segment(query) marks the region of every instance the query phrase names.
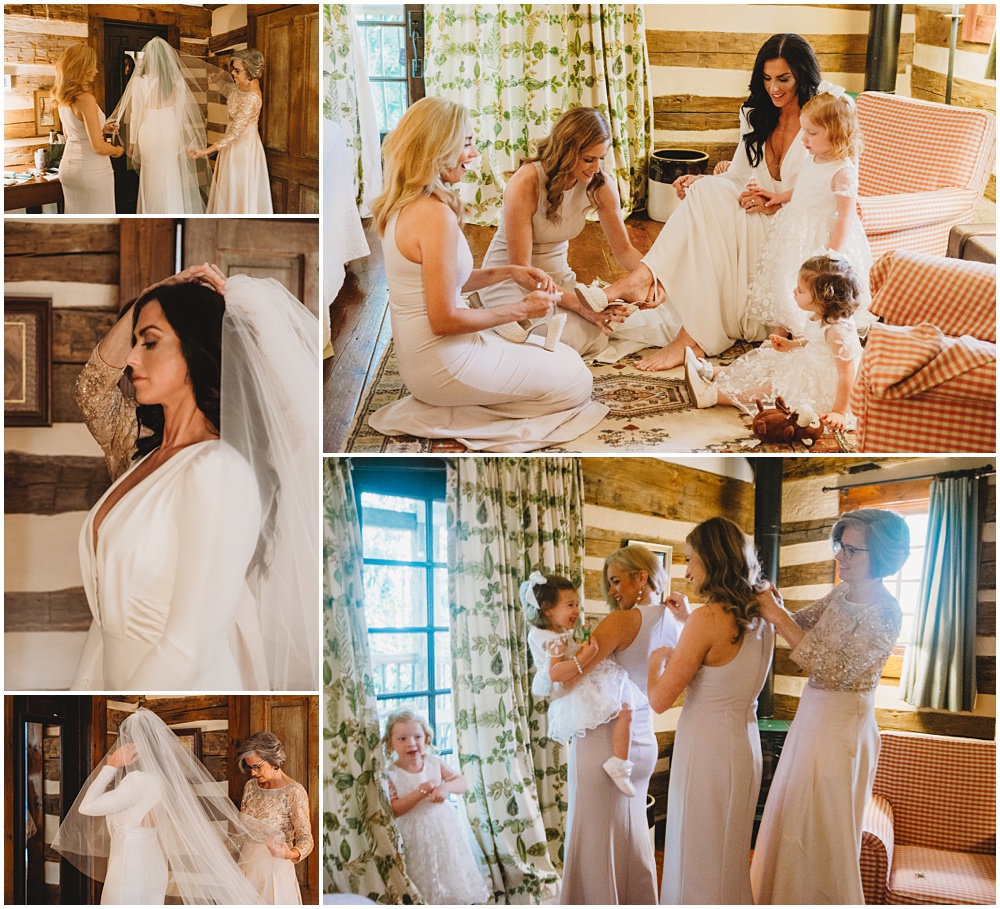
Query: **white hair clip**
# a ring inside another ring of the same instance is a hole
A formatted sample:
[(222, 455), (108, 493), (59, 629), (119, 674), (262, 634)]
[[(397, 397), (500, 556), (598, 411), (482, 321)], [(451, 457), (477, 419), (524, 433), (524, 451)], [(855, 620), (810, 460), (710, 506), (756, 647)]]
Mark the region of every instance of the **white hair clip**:
[(822, 79), (817, 88), (817, 94), (825, 93), (830, 95), (835, 98), (845, 98), (850, 107), (854, 107), (854, 99), (848, 94), (843, 86), (838, 85)]
[(520, 587), (520, 597), (522, 604), (526, 611), (531, 611), (537, 614), (540, 610), (534, 591), (535, 586), (548, 583), (547, 577), (535, 569), (530, 575), (527, 580), (522, 583)]

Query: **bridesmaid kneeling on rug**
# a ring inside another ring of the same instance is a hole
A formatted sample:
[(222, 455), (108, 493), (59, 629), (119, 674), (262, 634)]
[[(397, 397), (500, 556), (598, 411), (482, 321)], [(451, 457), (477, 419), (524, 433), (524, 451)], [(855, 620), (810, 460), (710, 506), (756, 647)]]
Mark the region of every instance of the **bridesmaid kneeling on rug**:
[[(410, 395), (379, 410), (368, 420), (372, 428), (384, 434), (456, 439), (472, 450), (524, 452), (570, 441), (599, 424), (609, 409), (591, 400), (593, 377), (576, 352), (555, 339), (558, 329), (550, 333), (545, 344), (512, 344), (487, 329), (513, 321), (551, 316), (557, 299), (550, 278), (540, 269), (518, 266), (474, 270), (471, 253), (461, 230), (463, 204), (445, 184), (459, 182), (469, 163), (478, 156), (467, 111), (460, 105), (438, 98), (424, 98), (412, 105), (383, 144), (385, 191), (370, 204), (383, 242), (393, 339), (399, 371)], [(511, 278), (528, 293), (521, 299), (489, 310), (471, 310), (460, 295)]]

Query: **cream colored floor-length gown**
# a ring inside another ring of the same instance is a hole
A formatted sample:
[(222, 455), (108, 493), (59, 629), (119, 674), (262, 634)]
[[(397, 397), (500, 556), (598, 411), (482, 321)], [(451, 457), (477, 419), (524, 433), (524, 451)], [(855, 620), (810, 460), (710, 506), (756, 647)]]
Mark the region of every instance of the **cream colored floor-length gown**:
[(272, 214), (273, 210), (265, 151), (258, 130), (258, 123), (262, 106), (262, 98), (253, 91), (241, 91), (232, 83), (219, 88), (228, 98), (227, 105), (229, 122), (224, 137), (215, 144), (219, 150), (207, 208), (207, 214)]
[[(572, 289), (578, 280), (568, 261), (568, 243), (582, 232), (586, 224), (586, 211), (592, 207), (584, 184), (578, 183), (564, 194), (555, 219), (546, 218), (547, 200), (545, 185), (545, 175), (540, 162), (533, 162), (538, 177), (539, 187), (538, 205), (532, 217), (532, 265), (545, 271), (559, 286)], [(576, 313), (560, 309), (568, 318), (560, 340), (583, 356), (595, 356), (608, 345), (607, 338), (599, 328)], [(517, 302), (525, 293), (511, 278), (479, 291), (479, 297), (486, 308)], [(502, 211), (499, 226), (492, 239), (482, 263), (483, 268), (509, 266), (505, 218)], [(546, 326), (545, 319), (535, 319), (533, 332), (545, 337)]]
[(778, 192), (793, 188), (807, 153), (798, 133), (782, 161), (780, 182), (773, 179), (764, 160), (751, 169), (742, 139), (737, 148), (729, 171), (725, 175), (703, 177), (688, 188), (687, 196), (672, 214), (643, 260), (654, 271), (666, 290), (667, 300), (657, 308), (635, 312), (610, 338), (619, 354), (649, 346), (663, 347), (676, 336), (678, 320), (709, 357), (723, 352), (737, 340), (763, 340), (766, 336), (765, 326), (747, 312), (748, 295), (758, 259), (771, 225), (771, 215), (745, 213), (736, 201), (752, 179), (761, 189)]
[[(116, 213), (114, 190), (114, 175), (110, 157), (98, 154), (92, 149), (84, 122), (77, 117), (69, 106), (59, 105), (60, 116), (66, 135), (66, 143), (59, 169), (59, 178), (64, 198), (64, 213), (68, 215), (91, 214), (112, 215)], [(98, 108), (99, 120), (102, 128), (106, 119), (104, 113)]]
[(256, 477), (245, 459), (228, 444), (215, 440), (188, 445), (131, 489), (108, 511), (100, 525), (96, 549), (93, 543), (93, 519), (104, 500), (129, 473), (120, 476), (88, 514), (81, 530), (79, 549), (84, 587), (93, 617), (72, 690), (194, 690), (225, 691), (254, 687), (242, 658), (242, 641), (252, 640), (256, 619), (245, 577), (257, 543), (261, 519)]
[[(561, 343), (550, 353), (530, 339), (524, 344), (512, 344), (490, 330), (442, 336), (433, 333), (426, 308), (421, 265), (407, 260), (396, 247), (395, 234), (398, 214), (390, 218), (383, 237), (383, 250), (389, 289), (392, 335), (399, 371), (410, 395), (381, 408), (369, 418), (370, 427), (386, 435), (405, 434), (424, 437), (456, 439), (474, 451), (524, 452), (570, 441), (597, 425), (608, 412), (607, 406), (591, 401), (592, 375), (575, 351)], [(458, 285), (462, 286), (472, 272), (473, 259), (464, 236), (459, 235), (456, 252)], [(468, 309), (456, 290), (456, 305)]]
[(754, 817), (762, 773), (762, 757), (756, 713), (757, 698), (765, 681), (773, 652), (774, 630), (760, 619), (746, 631), (737, 656), (721, 667), (701, 666), (687, 688), (677, 728), (670, 773), (661, 904), (752, 904), (749, 862)]
[(162, 795), (158, 787), (146, 773), (136, 770), (127, 773), (115, 789), (107, 791), (116, 776), (116, 768), (108, 765), (101, 769), (79, 807), (81, 814), (105, 817), (110, 835), (110, 850), (101, 901), (103, 905), (163, 905), (168, 881), (167, 863), (158, 840), (156, 827), (144, 825), (144, 819), (161, 799)]
[(848, 584), (842, 583), (819, 601), (794, 613), (795, 622), (807, 632), (790, 656), (810, 673), (777, 765), (758, 833), (751, 870), (752, 891), (757, 904), (864, 904), (859, 862), (863, 811), (871, 792), (880, 746), (879, 732), (874, 713), (875, 688), (898, 635), (902, 618), (897, 601), (884, 590), (873, 603), (852, 603)]
[[(629, 760), (634, 763), (631, 779), (636, 794), (630, 798), (621, 793), (601, 766), (612, 754), (611, 741), (612, 723), (606, 723), (572, 742), (568, 760), (569, 789), (564, 868), (560, 900), (562, 905), (648, 905), (657, 903), (655, 862), (646, 815), (647, 788), (658, 756), (650, 706), (633, 711)], [(633, 606), (641, 612), (642, 623), (634, 642), (606, 659), (616, 659), (639, 689), (646, 693), (650, 652), (658, 646), (675, 646), (680, 627), (661, 605)]]

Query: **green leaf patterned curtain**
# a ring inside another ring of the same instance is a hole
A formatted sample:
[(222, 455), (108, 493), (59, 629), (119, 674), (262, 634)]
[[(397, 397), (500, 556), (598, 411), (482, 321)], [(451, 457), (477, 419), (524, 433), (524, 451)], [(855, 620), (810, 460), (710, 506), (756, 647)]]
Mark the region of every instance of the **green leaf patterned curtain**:
[(324, 589), (324, 704), (325, 708), (323, 780), (324, 792), (323, 840), (324, 887), (331, 892), (360, 894), (380, 903), (422, 902), (417, 889), (406, 875), (399, 847), (400, 840), (388, 799), (382, 787), (385, 766), (376, 711), (363, 602), (362, 561), (360, 530), (347, 459), (328, 458), (323, 465), (324, 515), (323, 529)]
[(356, 193), (356, 201), (363, 215), (367, 213), (366, 203), (381, 192), (381, 161), (377, 126), (374, 122), (374, 104), (361, 55), (357, 28), (348, 4), (328, 4), (323, 6), (324, 85), (323, 116), (337, 123), (342, 128), (353, 159), (352, 180)]
[(462, 199), (469, 207), (471, 223), (497, 225), (507, 173), (515, 170), (521, 159), (534, 152), (534, 143), (548, 134), (551, 122), (571, 107), (588, 106), (601, 110), (611, 124), (612, 146), (604, 167), (615, 176), (625, 215), (642, 206), (645, 197), (646, 167), (652, 144), (652, 101), (642, 8), (638, 5), (426, 5), (425, 76), (427, 93), (461, 103), (469, 109), (481, 158), (479, 167), (468, 170), (458, 188)]
[(913, 638), (904, 655), (901, 682), (903, 700), (916, 706), (955, 711), (973, 710), (977, 693), (975, 654), (978, 571), (978, 500), (979, 480), (974, 476), (959, 476), (932, 480), (927, 537), (919, 596), (914, 622)]
[(457, 458), (448, 467), (448, 576), (454, 674), (453, 695), (458, 756), (471, 788), (465, 804), (490, 869), (498, 902), (535, 903), (554, 895), (562, 849), (567, 803), (567, 750), (546, 737), (546, 701), (534, 702), (528, 665), (527, 627), (519, 601), (519, 585), (535, 568), (563, 575), (582, 587), (584, 543), (582, 470), (578, 458)]

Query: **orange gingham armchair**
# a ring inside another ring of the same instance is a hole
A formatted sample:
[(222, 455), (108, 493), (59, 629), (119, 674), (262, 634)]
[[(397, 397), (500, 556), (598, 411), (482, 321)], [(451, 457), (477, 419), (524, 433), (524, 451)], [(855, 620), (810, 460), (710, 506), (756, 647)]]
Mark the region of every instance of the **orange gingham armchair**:
[(946, 255), (950, 230), (957, 224), (979, 220), (975, 214), (995, 162), (996, 122), (992, 113), (874, 92), (862, 92), (857, 99), (857, 116), (862, 136), (862, 148), (859, 164), (859, 188), (858, 211), (875, 258), (896, 248), (937, 255)]
[(860, 865), (865, 904), (996, 904), (996, 743), (992, 741), (887, 731), (881, 734), (882, 745), (872, 793), (863, 815)]
[(851, 408), (857, 419), (857, 445), (861, 452), (963, 452), (991, 453), (996, 452), (996, 265), (898, 251), (879, 258), (871, 270), (872, 312), (886, 321), (872, 324), (851, 397)]

